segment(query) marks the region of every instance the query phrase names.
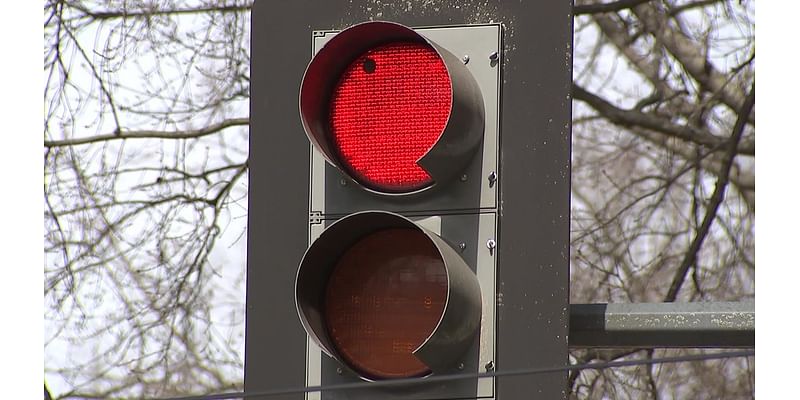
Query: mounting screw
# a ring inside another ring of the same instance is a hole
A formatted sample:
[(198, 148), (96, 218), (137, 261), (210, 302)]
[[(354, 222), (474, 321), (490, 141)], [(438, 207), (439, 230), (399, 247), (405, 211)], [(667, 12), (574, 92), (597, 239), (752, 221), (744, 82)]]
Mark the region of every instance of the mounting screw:
[(342, 375), (343, 373), (343, 371), (341, 367), (337, 367), (336, 372), (338, 375)]
[(493, 187), (496, 182), (497, 178), (497, 176), (496, 172), (492, 171), (488, 176), (488, 181), (490, 189), (492, 187)]
[(465, 55), (462, 57), (462, 61), (466, 66), (470, 60), (470, 59), (469, 55)]
[(497, 61), (499, 57), (499, 55), (497, 51), (494, 51), (489, 54), (489, 60), (492, 61)]
[(462, 174), (460, 178), (460, 179), (462, 182), (466, 182), (468, 178), (467, 174)]
[(486, 363), (485, 368), (486, 371), (489, 372), (494, 370), (494, 365), (493, 361), (490, 361)]
[(489, 250), (490, 254), (492, 254), (496, 246), (496, 243), (494, 239), (488, 239), (486, 245)]
[(341, 178), (339, 182), (340, 185), (342, 186), (346, 186), (347, 184), (347, 180), (345, 178)]
[(464, 242), (460, 242), (458, 246), (459, 250), (463, 252), (464, 251), (466, 247), (466, 243)]
[(459, 363), (457, 367), (459, 371), (460, 370), (463, 370), (465, 366), (464, 367), (464, 363)]

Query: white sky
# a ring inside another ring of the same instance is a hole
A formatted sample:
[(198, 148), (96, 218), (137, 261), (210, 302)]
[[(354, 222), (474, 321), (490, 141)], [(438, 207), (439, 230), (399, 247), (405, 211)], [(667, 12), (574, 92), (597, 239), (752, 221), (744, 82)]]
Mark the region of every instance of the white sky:
[(0, 314), (3, 318), (0, 331), (0, 379), (3, 398), (42, 398), (43, 394), (43, 218), (43, 152), (42, 148), (43, 104), (43, 84), (41, 72), (43, 60), (43, 19), (41, 2), (17, 2), (7, 10), (6, 15), (13, 16), (0, 23), (0, 41), (3, 55), (2, 70), (2, 112), (5, 142), (0, 148), (0, 172), (4, 190), (0, 202), (3, 218), (3, 225), (0, 231), (0, 248), (3, 254), (3, 276), (0, 280)]
[(799, 282), (800, 261), (795, 253), (798, 247), (800, 219), (797, 212), (798, 202), (798, 183), (800, 143), (800, 127), (796, 124), (799, 102), (797, 95), (800, 85), (800, 74), (796, 73), (800, 58), (797, 51), (796, 38), (800, 37), (797, 20), (800, 13), (800, 2), (761, 2), (757, 9), (756, 38), (759, 55), (757, 71), (757, 93), (756, 113), (758, 129), (761, 133), (758, 140), (757, 171), (759, 212), (756, 217), (757, 237), (756, 241), (757, 287), (756, 385), (759, 398), (777, 398), (788, 391), (792, 391), (797, 369), (787, 364), (797, 359), (798, 349), (794, 342), (796, 335), (796, 303)]

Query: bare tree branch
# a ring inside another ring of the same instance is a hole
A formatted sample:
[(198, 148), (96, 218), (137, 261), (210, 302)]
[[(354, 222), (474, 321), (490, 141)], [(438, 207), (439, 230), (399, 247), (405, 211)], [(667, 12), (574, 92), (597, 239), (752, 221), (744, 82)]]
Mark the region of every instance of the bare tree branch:
[(234, 118), (225, 120), (219, 123), (207, 126), (203, 128), (195, 130), (173, 131), (122, 131), (119, 133), (106, 134), (81, 138), (58, 140), (45, 141), (44, 146), (48, 148), (70, 146), (75, 146), (103, 142), (120, 139), (194, 139), (218, 133), (227, 128), (235, 126), (247, 126), (249, 123), (249, 118)]
[(717, 215), (717, 211), (725, 195), (725, 189), (729, 181), (728, 175), (737, 153), (737, 147), (745, 128), (747, 119), (753, 109), (755, 101), (755, 84), (754, 82), (740, 112), (726, 148), (727, 158), (708, 205), (701, 225), (698, 229), (696, 235), (691, 244), (673, 279), (668, 291), (664, 299), (665, 302), (674, 302), (682, 286), (689, 268), (695, 264), (697, 254), (710, 230), (712, 224)]
[(229, 5), (219, 5), (202, 7), (169, 9), (141, 9), (114, 11), (92, 11), (78, 4), (72, 4), (75, 8), (80, 10), (92, 18), (98, 20), (105, 20), (123, 18), (148, 18), (156, 16), (189, 15), (193, 14), (220, 13), (237, 13), (250, 11), (253, 4), (237, 5), (233, 4)]
[(643, 4), (633, 8), (633, 12), (637, 15), (647, 31), (658, 39), (681, 64), (691, 76), (705, 88), (719, 98), (733, 110), (740, 110), (744, 101), (744, 91), (737, 87), (735, 82), (718, 71), (702, 52), (700, 46), (677, 29), (673, 27), (661, 16), (662, 12), (658, 11), (653, 5)]
[[(624, 127), (639, 127), (662, 133), (675, 138), (713, 148), (718, 147), (724, 140), (689, 125), (684, 126), (673, 124), (668, 120), (654, 115), (633, 110), (624, 110), (617, 107), (598, 96), (587, 91), (577, 84), (573, 83), (572, 90), (573, 98), (585, 102), (600, 113), (611, 122)], [(755, 143), (744, 143), (737, 146), (734, 152), (738, 154), (755, 155)]]
[(608, 3), (599, 3), (575, 5), (573, 8), (573, 14), (575, 15), (596, 14), (601, 13), (614, 12), (631, 8), (646, 2), (653, 1), (651, 0), (619, 0)]
[(705, 7), (710, 5), (723, 2), (725, 0), (703, 0), (695, 2), (687, 3), (675, 7), (671, 7), (669, 13), (672, 17), (686, 11), (694, 9), (699, 8)]

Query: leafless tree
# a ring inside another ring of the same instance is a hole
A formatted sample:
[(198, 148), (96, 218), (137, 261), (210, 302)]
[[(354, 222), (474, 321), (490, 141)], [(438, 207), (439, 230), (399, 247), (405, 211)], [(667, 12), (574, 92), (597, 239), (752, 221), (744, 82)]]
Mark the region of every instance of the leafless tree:
[[(244, 234), (246, 207), (250, 0), (157, 1), (153, 0), (47, 0), (44, 11), (45, 120), (44, 137), (46, 387), (58, 398), (151, 397), (242, 389)], [(754, 1), (743, 0), (576, 0), (575, 20), (571, 302), (711, 301), (754, 298), (755, 137), (754, 98), (755, 88)], [(570, 376), (570, 394), (576, 398), (753, 398), (753, 359), (741, 359), (575, 373)], [(680, 352), (675, 350), (574, 350), (572, 362), (655, 357)]]
[[(49, 379), (71, 389), (60, 397), (163, 396), (241, 388), (243, 325), (243, 240), (246, 200), (250, 1), (175, 2), (167, 1), (52, 1), (45, 3), (44, 73), (46, 78), (44, 136), (45, 188), (45, 266), (46, 372)], [(225, 234), (233, 236), (237, 251), (213, 256), (216, 242)]]
[[(571, 302), (733, 301), (754, 298), (755, 133), (754, 110), (755, 83), (754, 4), (748, 1), (662, 1), (622, 0), (614, 2), (576, 1), (575, 44), (571, 270)], [(740, 360), (618, 369), (601, 372), (574, 373), (569, 377), (573, 396), (577, 398), (753, 398), (753, 360)], [(574, 351), (574, 362), (662, 356), (676, 351), (642, 349), (638, 351)]]

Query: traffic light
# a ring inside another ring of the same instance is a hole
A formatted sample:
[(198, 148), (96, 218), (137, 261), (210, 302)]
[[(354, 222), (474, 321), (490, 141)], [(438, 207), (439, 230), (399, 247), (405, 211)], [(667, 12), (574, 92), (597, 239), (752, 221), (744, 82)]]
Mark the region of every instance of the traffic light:
[(460, 357), (472, 344), (481, 322), (481, 292), (476, 276), (456, 250), (438, 235), (400, 215), (381, 211), (369, 211), (349, 215), (332, 224), (315, 240), (302, 260), (297, 276), (297, 305), (304, 327), (324, 352), (366, 379), (411, 378), (456, 369)]
[[(368, 22), (353, 26), (333, 36), (315, 55), (304, 74), (300, 95), (300, 113), (305, 131), (310, 140), (327, 161), (364, 189), (383, 194), (406, 194), (419, 192), (447, 182), (472, 159), (484, 136), (484, 101), (477, 83), (462, 59), (419, 33), (399, 24), (387, 22)], [(458, 35), (453, 29), (448, 29), (446, 35)], [(496, 32), (492, 39), (497, 40)]]
[[(308, 335), (307, 383), (325, 385), (347, 382), (419, 377), (469, 371), (482, 372), (493, 365), (494, 341), (495, 264), (493, 255), (496, 226), (496, 202), (500, 29), (496, 24), (456, 27), (412, 29), (397, 23), (380, 21), (356, 24), (341, 31), (321, 31), (313, 33), (313, 53), (300, 86), (300, 120), (311, 145), (309, 246), (298, 266), (295, 301), (300, 319)], [(458, 393), (470, 397), (492, 395), (492, 379), (480, 381), (440, 383), (415, 392), (417, 397)], [(346, 398), (390, 397), (399, 393), (381, 391), (351, 392)], [(337, 393), (322, 394), (322, 398), (337, 398)]]
[[(447, 381), (435, 379), (451, 374), (553, 367), (567, 363), (570, 166), (571, 2), (376, 2), (369, 0), (343, 0), (274, 2), (259, 0), (252, 7), (247, 287), (244, 390), (257, 398), (314, 399), (465, 399), (565, 398), (566, 374), (556, 373)], [(400, 377), (412, 377), (421, 385), (360, 388), (365, 381), (391, 382)], [(325, 390), (305, 393), (297, 389), (321, 387)], [(416, 133), (387, 135), (386, 131)]]

